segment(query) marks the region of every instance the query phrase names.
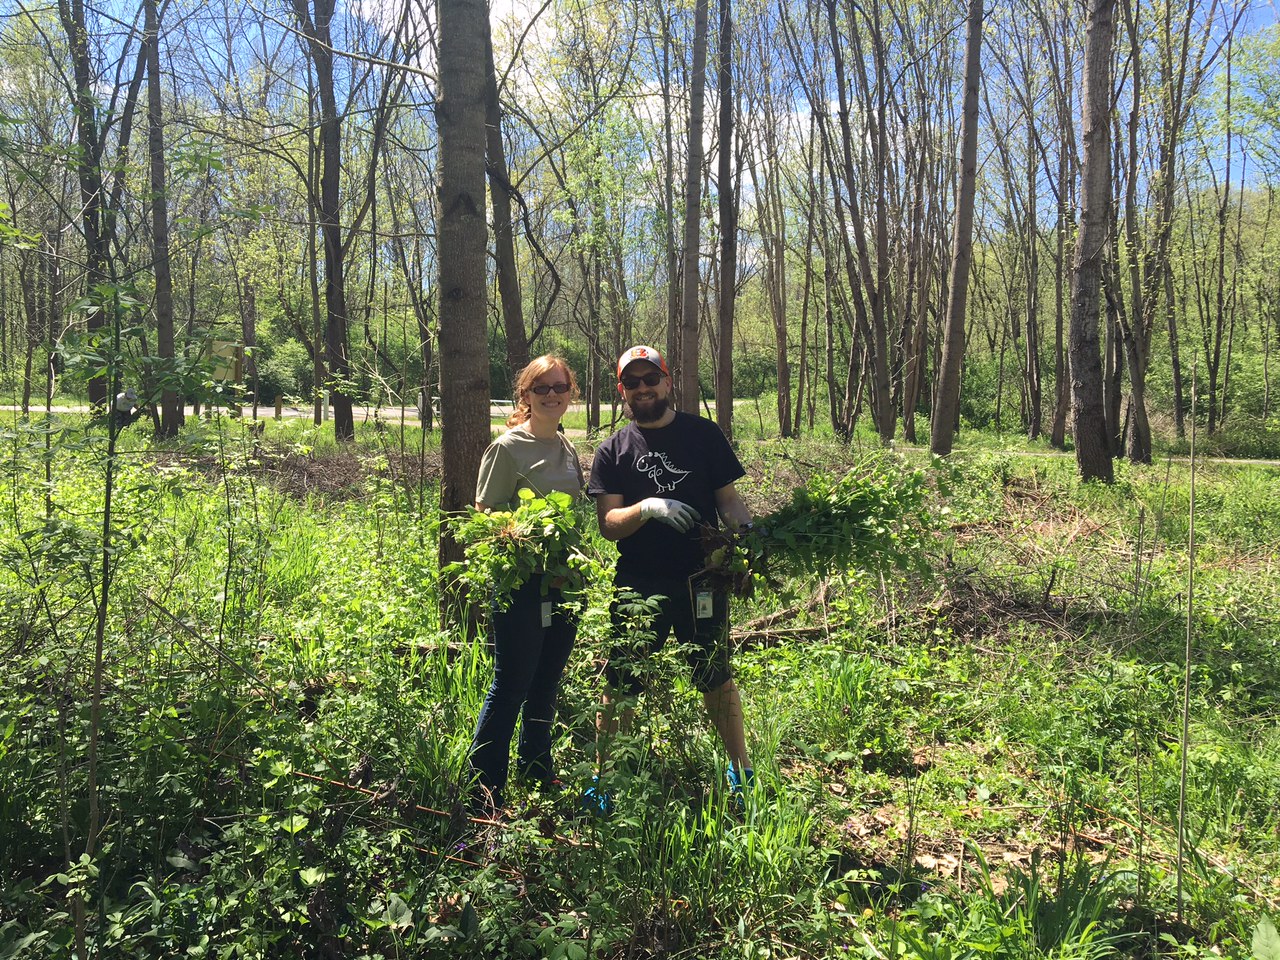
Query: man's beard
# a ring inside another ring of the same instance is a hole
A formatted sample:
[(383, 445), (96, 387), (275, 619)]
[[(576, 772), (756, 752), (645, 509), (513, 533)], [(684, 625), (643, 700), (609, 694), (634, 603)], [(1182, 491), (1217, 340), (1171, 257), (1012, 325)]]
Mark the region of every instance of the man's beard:
[(633, 401), (630, 405), (633, 420), (645, 423), (655, 422), (663, 417), (669, 408), (670, 402), (669, 396), (656, 396), (651, 400), (637, 402)]

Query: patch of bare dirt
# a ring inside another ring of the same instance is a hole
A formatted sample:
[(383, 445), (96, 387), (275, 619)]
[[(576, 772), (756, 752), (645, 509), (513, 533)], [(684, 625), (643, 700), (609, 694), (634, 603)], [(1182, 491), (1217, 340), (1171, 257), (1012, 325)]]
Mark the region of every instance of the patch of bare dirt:
[[(370, 494), (370, 481), (379, 477), (405, 489), (416, 490), (424, 483), (438, 482), (440, 474), (440, 456), (438, 452), (400, 454), (396, 451), (378, 452), (345, 449), (306, 454), (290, 449), (262, 445), (253, 457), (235, 463), (234, 473), (241, 476), (247, 475), (266, 483), (286, 495), (300, 499), (311, 497), (334, 500), (354, 500)], [(215, 455), (166, 452), (159, 457), (162, 461), (194, 469), (209, 480), (218, 481), (224, 474), (224, 463)]]

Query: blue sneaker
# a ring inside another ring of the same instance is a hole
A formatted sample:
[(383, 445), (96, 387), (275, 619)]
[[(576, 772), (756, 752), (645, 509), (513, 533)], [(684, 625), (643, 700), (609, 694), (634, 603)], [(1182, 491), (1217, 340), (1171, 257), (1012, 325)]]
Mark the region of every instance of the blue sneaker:
[(739, 813), (745, 812), (746, 804), (746, 795), (754, 786), (755, 780), (753, 768), (744, 768), (741, 772), (731, 763), (727, 770), (727, 779), (730, 789), (730, 802), (734, 810)]
[(600, 787), (599, 776), (593, 776), (591, 783), (583, 792), (581, 798), (582, 809), (587, 813), (607, 819), (612, 813), (613, 805), (610, 795)]

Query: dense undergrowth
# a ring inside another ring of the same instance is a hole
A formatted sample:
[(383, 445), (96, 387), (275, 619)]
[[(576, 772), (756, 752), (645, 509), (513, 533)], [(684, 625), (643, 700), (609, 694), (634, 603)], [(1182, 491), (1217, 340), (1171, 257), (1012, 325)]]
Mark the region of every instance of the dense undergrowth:
[[(432, 451), (393, 431), (371, 432), (349, 453), (298, 424), (258, 444), (234, 421), (191, 424), (178, 444), (158, 449), (128, 430), (114, 464), (110, 595), (99, 682), (94, 667), (106, 453), (104, 431), (72, 420), (4, 426), (0, 512), (0, 956), (70, 956), (79, 937), (96, 956), (929, 957), (1277, 956), (1269, 932), (1280, 892), (1280, 475), (1265, 466), (1202, 465), (1197, 475), (1191, 664), (1185, 689), (1189, 465), (1122, 467), (1113, 486), (1080, 485), (1070, 460), (959, 452), (947, 465), (886, 460), (878, 470), (925, 470), (936, 528), (922, 557), (930, 573), (891, 576), (852, 570), (818, 583), (795, 580), (736, 609), (736, 662), (759, 785), (742, 815), (728, 802), (718, 748), (676, 657), (658, 662), (635, 736), (616, 745), (611, 819), (580, 816), (576, 800), (515, 787), (512, 814), (502, 825), (468, 824), (457, 803), (469, 739), (490, 669), (484, 646), (437, 620)], [(558, 759), (566, 782), (584, 784), (594, 771), (594, 715), (607, 630), (608, 580), (599, 579), (585, 598), (582, 633), (563, 691)], [(854, 453), (835, 444), (752, 443), (744, 492), (761, 513), (818, 468), (840, 473)], [(88, 858), (90, 766), (98, 786), (100, 834)], [(1182, 773), (1183, 692), (1189, 696), (1185, 791)]]

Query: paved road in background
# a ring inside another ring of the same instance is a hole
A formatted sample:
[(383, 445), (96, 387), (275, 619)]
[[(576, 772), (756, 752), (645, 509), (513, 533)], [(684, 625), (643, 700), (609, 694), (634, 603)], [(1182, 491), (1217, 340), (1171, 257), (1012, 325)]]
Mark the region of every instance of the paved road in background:
[[(375, 415), (385, 421), (400, 422), (402, 415), (406, 423), (419, 424), (417, 407), (391, 407), (377, 408), (369, 406), (357, 406), (352, 408), (355, 420), (366, 421), (375, 419)], [(313, 408), (309, 406), (283, 406), (282, 417), (293, 419), (308, 419), (313, 417)], [(49, 412), (57, 414), (87, 413), (91, 410), (88, 405), (54, 405)], [(495, 419), (504, 419), (510, 414), (511, 405), (496, 404), (490, 407), (490, 418)], [(274, 406), (261, 406), (258, 411), (259, 419), (270, 419), (274, 417)], [(0, 405), (0, 411), (16, 413), (22, 411), (19, 405)], [(32, 405), (31, 414), (38, 415), (45, 412), (45, 407)], [(246, 407), (241, 411), (244, 418), (251, 418), (252, 408)], [(194, 415), (189, 404), (185, 409), (188, 416)]]
[[(417, 408), (354, 406), (353, 411), (354, 420), (366, 422), (378, 419), (389, 425), (399, 426), (402, 421), (405, 426), (420, 427)], [(283, 406), (281, 416), (285, 419), (311, 419), (315, 415), (311, 406)], [(499, 424), (504, 423), (512, 409), (511, 403), (497, 403), (490, 406), (490, 419)], [(89, 406), (81, 404), (53, 405), (49, 412), (56, 414), (86, 414), (90, 412)], [(274, 407), (260, 407), (258, 413), (260, 420), (274, 419), (275, 414)], [(566, 435), (578, 439), (586, 438), (588, 434), (586, 430), (578, 428), (566, 428)], [(21, 413), (20, 405), (5, 404), (0, 406), (0, 413)], [(45, 407), (32, 405), (30, 414), (37, 416), (45, 412)], [(252, 408), (244, 407), (241, 415), (246, 421), (252, 417)], [(586, 410), (585, 404), (573, 404), (569, 409), (581, 412)], [(187, 416), (195, 416), (189, 404), (186, 409)], [(435, 422), (439, 423), (438, 413)]]

